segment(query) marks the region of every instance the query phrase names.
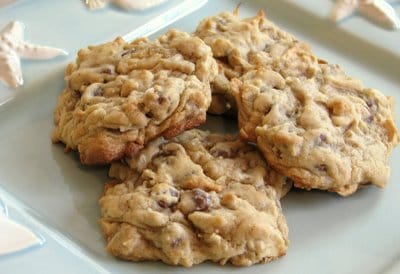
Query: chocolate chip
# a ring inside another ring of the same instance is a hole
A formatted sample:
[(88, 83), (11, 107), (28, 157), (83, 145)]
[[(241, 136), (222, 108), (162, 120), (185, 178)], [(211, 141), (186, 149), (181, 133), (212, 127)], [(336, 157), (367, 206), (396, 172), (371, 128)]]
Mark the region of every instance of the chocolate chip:
[(322, 142), (326, 143), (327, 141), (327, 136), (324, 134), (320, 134), (319, 138), (321, 142)]
[(167, 208), (171, 205), (167, 204), (169, 203), (163, 200), (160, 200), (157, 202), (160, 207), (163, 208)]
[(129, 159), (127, 157), (123, 157), (122, 159), (121, 157), (121, 163), (123, 163), (125, 165), (129, 165)]
[(376, 104), (375, 100), (371, 99), (367, 99), (365, 102), (368, 108), (373, 109), (375, 109), (377, 105)]
[(171, 247), (174, 248), (178, 247), (179, 245), (182, 241), (182, 239), (180, 238), (176, 238), (178, 239), (173, 239), (171, 242)]
[(212, 152), (211, 152), (214, 157), (230, 158), (232, 158), (232, 153), (228, 152), (230, 151), (220, 150), (212, 150)]
[(175, 155), (173, 151), (171, 150), (163, 150), (165, 151), (160, 151), (157, 155), (157, 156), (162, 157), (166, 157), (170, 156)]
[(158, 102), (160, 105), (164, 104), (167, 100), (164, 96), (159, 96), (158, 98)]
[(371, 115), (371, 116), (377, 112), (377, 106), (375, 102), (376, 101), (371, 100), (367, 100), (366, 103), (367, 106)]
[(319, 171), (324, 172), (328, 171), (327, 170), (327, 166), (324, 164), (319, 164), (321, 165), (317, 165), (316, 167)]
[(270, 112), (272, 108), (270, 106), (268, 107), (263, 111), (264, 115), (268, 115)]
[(113, 134), (115, 134), (119, 135), (121, 133), (120, 129), (116, 128), (117, 129), (111, 128), (107, 128), (107, 131)]
[(222, 19), (218, 19), (217, 22), (218, 23), (216, 27), (217, 29), (218, 30), (223, 32), (226, 31), (227, 26), (226, 25), (226, 21)]
[(144, 103), (138, 103), (137, 108), (138, 106), (138, 108), (142, 113), (144, 111), (145, 105)]
[(170, 195), (173, 197), (179, 197), (179, 192), (175, 189), (170, 188), (169, 191)]
[(154, 117), (153, 113), (150, 111), (146, 113), (145, 112), (145, 116), (150, 119)]
[(124, 57), (125, 55), (130, 54), (136, 51), (135, 49), (128, 49), (130, 50), (126, 50), (121, 53), (121, 57)]
[(294, 117), (293, 112), (286, 112), (285, 114), (288, 119), (289, 117), (289, 119), (293, 117), (293, 115)]
[(276, 150), (276, 155), (278, 159), (282, 160), (283, 158), (282, 153), (283, 152), (279, 149)]
[(95, 96), (102, 96), (104, 93), (103, 89), (99, 88), (95, 90), (93, 94)]
[(371, 115), (369, 116), (364, 120), (368, 123), (369, 123), (373, 122), (374, 118), (374, 117), (375, 116)]
[(101, 73), (110, 74), (112, 73), (112, 70), (109, 68), (103, 68), (105, 69), (101, 70)]
[(174, 187), (165, 185), (166, 184), (161, 184), (163, 185), (156, 185), (152, 191), (151, 195), (152, 195), (157, 202), (158, 205), (162, 208), (167, 208), (171, 207), (177, 203), (179, 199), (179, 195), (180, 193)]
[(193, 199), (196, 205), (196, 210), (200, 210), (203, 211), (208, 210), (209, 206), (210, 208), (211, 200), (211, 196), (206, 192), (201, 189), (197, 188), (196, 187), (193, 191)]
[(216, 59), (222, 62), (220, 63), (229, 64), (229, 61), (228, 56), (220, 56), (222, 57), (219, 57)]
[(78, 90), (72, 90), (72, 97), (76, 98), (80, 98), (81, 96), (81, 92)]
[(228, 158), (229, 157), (229, 153), (226, 151), (217, 151), (217, 156), (219, 156), (223, 158)]
[(226, 21), (224, 19), (220, 18), (218, 18), (217, 21), (218, 24), (222, 25), (226, 25)]

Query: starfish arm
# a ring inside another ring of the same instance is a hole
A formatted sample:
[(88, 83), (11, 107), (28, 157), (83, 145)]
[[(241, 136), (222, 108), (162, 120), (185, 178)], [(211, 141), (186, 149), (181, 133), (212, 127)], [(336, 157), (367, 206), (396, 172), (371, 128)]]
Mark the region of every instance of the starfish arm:
[(157, 6), (166, 1), (164, 0), (144, 0), (140, 1), (122, 0), (113, 0), (111, 1), (120, 7), (129, 10), (133, 9), (136, 10), (142, 10), (150, 7)]
[(33, 232), (26, 227), (9, 219), (4, 216), (0, 216), (0, 231), (1, 235), (7, 235), (6, 237), (2, 236), (3, 237), (0, 243), (0, 255), (4, 255), (16, 252), (42, 243), (41, 239), (36, 236)]
[(334, 22), (340, 21), (346, 18), (352, 14), (357, 10), (358, 2), (357, 0), (340, 0), (335, 3), (335, 4), (330, 15), (330, 17)]
[(13, 52), (5, 54), (4, 52), (0, 52), (0, 81), (7, 85), (8, 86), (13, 87), (17, 87), (23, 84), (23, 80), (22, 75), (20, 61), (19, 57)]
[(2, 31), (1, 35), (12, 37), (12, 39), (18, 42), (23, 40), (23, 36), (24, 28), (25, 28), (24, 24), (18, 21), (12, 21), (14, 22), (10, 22)]
[(99, 9), (104, 8), (108, 1), (109, 0), (85, 0), (85, 2), (88, 8), (91, 9)]
[(2, 0), (4, 1), (0, 1), (0, 8), (10, 4), (13, 2), (17, 1), (15, 0)]
[(360, 4), (359, 9), (362, 14), (375, 21), (387, 27), (395, 29), (400, 29), (400, 20), (395, 11), (393, 7), (387, 2), (383, 0), (373, 0), (371, 1), (364, 1)]
[(30, 59), (50, 59), (60, 55), (68, 55), (66, 54), (68, 53), (61, 49), (44, 46), (33, 45), (31, 44), (23, 43), (17, 48), (17, 52), (18, 54), (21, 58)]

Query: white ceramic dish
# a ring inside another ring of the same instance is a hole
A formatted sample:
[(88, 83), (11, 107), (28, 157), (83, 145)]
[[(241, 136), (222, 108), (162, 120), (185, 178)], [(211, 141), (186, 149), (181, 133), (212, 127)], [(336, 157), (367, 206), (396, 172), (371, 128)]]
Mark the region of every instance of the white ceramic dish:
[[(126, 262), (115, 259), (104, 251), (104, 242), (97, 223), (99, 212), (97, 201), (107, 177), (107, 168), (97, 167), (83, 167), (74, 153), (64, 154), (62, 145), (52, 145), (49, 138), (52, 125), (52, 113), (56, 99), (63, 86), (63, 69), (68, 62), (73, 59), (78, 48), (111, 39), (114, 35), (127, 33), (137, 21), (128, 13), (112, 8), (92, 13), (87, 11), (79, 1), (68, 1), (68, 8), (61, 8), (60, 1), (21, 1), (0, 10), (0, 25), (5, 25), (10, 19), (18, 19), (27, 24), (27, 33), (32, 42), (63, 48), (71, 53), (67, 58), (42, 62), (23, 62), (25, 85), (16, 91), (5, 90), (0, 86), (0, 94), (16, 95), (0, 107), (0, 195), (4, 202), (9, 205), (10, 216), (29, 226), (46, 238), (46, 245), (23, 253), (0, 258), (1, 273), (160, 273), (228, 273), (232, 272), (245, 273), (400, 273), (400, 205), (399, 201), (400, 189), (400, 148), (395, 149), (391, 158), (392, 174), (387, 187), (383, 190), (372, 187), (360, 191), (348, 198), (341, 198), (334, 194), (316, 191), (309, 192), (293, 191), (281, 202), (289, 225), (291, 245), (286, 256), (272, 263), (248, 268), (236, 268), (207, 263), (188, 269), (153, 262), (137, 263)], [(280, 26), (296, 35), (299, 39), (310, 43), (317, 54), (324, 59), (341, 64), (349, 74), (361, 78), (366, 85), (380, 89), (386, 94), (394, 97), (398, 105), (400, 101), (400, 32), (390, 32), (379, 28), (359, 17), (354, 17), (337, 26), (327, 20), (332, 1), (310, 0), (249, 0), (242, 1), (241, 14), (247, 16), (254, 14), (258, 8), (263, 8), (269, 17)], [(238, 2), (229, 0), (211, 1), (200, 10), (172, 25), (191, 32), (201, 18), (225, 10), (232, 10)], [(218, 117), (211, 117), (203, 128), (221, 132), (236, 132), (235, 123)], [(136, 16), (150, 17), (158, 11), (153, 10)], [(399, 109), (396, 115), (397, 126), (400, 120)]]

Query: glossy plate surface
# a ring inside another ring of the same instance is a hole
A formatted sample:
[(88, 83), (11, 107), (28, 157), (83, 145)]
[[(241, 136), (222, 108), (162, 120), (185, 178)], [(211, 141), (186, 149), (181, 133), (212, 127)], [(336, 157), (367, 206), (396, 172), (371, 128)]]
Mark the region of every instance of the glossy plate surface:
[[(10, 90), (0, 85), (0, 164), (0, 198), (8, 205), (10, 217), (30, 227), (46, 239), (45, 245), (25, 252), (0, 258), (1, 273), (127, 273), (255, 273), (400, 273), (400, 202), (400, 148), (395, 149), (391, 157), (392, 174), (387, 187), (383, 190), (372, 187), (364, 189), (347, 198), (341, 198), (334, 194), (316, 191), (308, 192), (294, 191), (281, 201), (289, 225), (291, 245), (286, 256), (274, 262), (249, 268), (237, 268), (209, 263), (199, 265), (189, 269), (168, 266), (156, 262), (132, 263), (118, 260), (107, 254), (104, 249), (105, 244), (97, 224), (99, 213), (97, 201), (107, 177), (107, 167), (83, 167), (74, 153), (64, 154), (62, 145), (51, 145), (52, 114), (56, 99), (63, 87), (63, 71), (67, 63), (74, 59), (77, 50), (87, 45), (100, 43), (132, 31), (181, 1), (171, 1), (160, 7), (146, 12), (127, 12), (111, 7), (98, 11), (90, 12), (84, 6), (82, 1), (19, 1), (0, 9), (0, 27), (12, 20), (20, 20), (27, 25), (25, 34), (28, 40), (34, 43), (62, 48), (69, 52), (70, 56), (42, 62), (22, 61), (25, 85), (16, 90)], [(251, 16), (262, 7), (270, 19), (302, 40), (310, 44), (318, 56), (333, 63), (341, 64), (349, 74), (362, 80), (366, 86), (374, 87), (391, 96), (400, 104), (400, 32), (391, 32), (380, 28), (356, 15), (337, 26), (327, 19), (333, 1), (323, 0), (249, 0), (241, 2), (241, 16)], [(171, 25), (186, 31), (193, 31), (198, 22), (206, 16), (225, 10), (233, 10), (238, 1), (220, 0), (211, 1), (199, 10)], [(204, 128), (221, 132), (236, 132), (235, 122), (211, 116)], [(395, 118), (399, 126), (399, 108)]]

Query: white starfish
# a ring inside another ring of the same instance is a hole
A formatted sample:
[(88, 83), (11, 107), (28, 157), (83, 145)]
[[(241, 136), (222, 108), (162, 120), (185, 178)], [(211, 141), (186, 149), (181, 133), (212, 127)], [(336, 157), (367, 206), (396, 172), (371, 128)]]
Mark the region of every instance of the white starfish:
[(2, 7), (10, 4), (16, 1), (17, 0), (0, 0), (0, 7)]
[(335, 21), (339, 21), (346, 18), (354, 13), (358, 11), (365, 16), (386, 27), (393, 29), (400, 29), (400, 20), (396, 13), (394, 9), (387, 1), (383, 0), (338, 0), (335, 5), (331, 13), (331, 18)]
[(27, 228), (22, 225), (15, 222), (9, 219), (7, 215), (7, 209), (4, 205), (0, 199), (0, 235), (8, 235), (5, 237), (0, 237), (0, 256), (3, 255), (12, 253), (43, 243), (43, 240), (39, 238), (31, 231)]
[(122, 8), (129, 10), (142, 10), (156, 6), (160, 5), (161, 4), (167, 0), (85, 0), (86, 5), (91, 9), (97, 9), (104, 8), (107, 3), (111, 2), (116, 5), (117, 5)]
[(67, 53), (60, 49), (30, 44), (23, 41), (23, 34), (24, 26), (21, 22), (15, 21), (10, 23), (5, 27), (0, 35), (0, 81), (9, 86), (16, 87), (23, 84), (23, 79), (21, 69), (20, 58), (29, 59), (50, 59), (59, 55), (66, 55)]

